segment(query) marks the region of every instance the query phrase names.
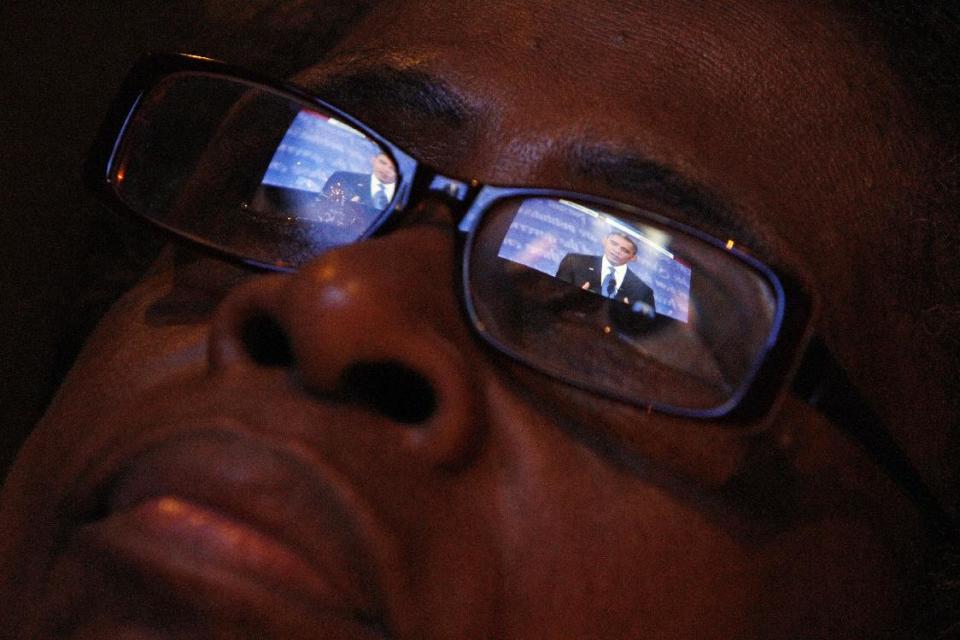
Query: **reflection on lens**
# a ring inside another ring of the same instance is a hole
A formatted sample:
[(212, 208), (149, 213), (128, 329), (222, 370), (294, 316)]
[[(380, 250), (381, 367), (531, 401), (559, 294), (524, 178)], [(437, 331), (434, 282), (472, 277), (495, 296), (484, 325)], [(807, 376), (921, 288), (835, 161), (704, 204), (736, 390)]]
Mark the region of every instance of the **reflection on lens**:
[(347, 217), (367, 221), (377, 217), (392, 201), (395, 191), (397, 176), (396, 168), (389, 155), (360, 132), (332, 117), (326, 116), (314, 110), (303, 110), (298, 113), (282, 138), (262, 180), (263, 191), (282, 189), (294, 194), (309, 194), (322, 204), (314, 217), (342, 224)]
[(765, 352), (776, 317), (776, 297), (767, 281), (749, 265), (700, 236), (678, 230), (657, 221), (568, 200), (549, 198), (520, 198), (497, 202), (485, 215), (474, 237), (469, 267), (472, 308), (489, 338), (536, 367), (586, 387), (639, 403), (710, 412), (730, 401), (748, 383)]
[(357, 129), (314, 107), (269, 89), (209, 74), (185, 73), (172, 75), (145, 97), (130, 123), (112, 168), (119, 195), (131, 208), (157, 222), (202, 243), (251, 261), (292, 268), (332, 247), (354, 242), (376, 227), (395, 196), (398, 176), (394, 162), (384, 149)]
[(630, 306), (633, 311), (652, 318), (655, 311), (686, 322), (689, 306), (690, 268), (680, 262), (663, 246), (663, 234), (652, 227), (641, 229), (617, 217), (605, 214), (569, 200), (539, 199), (523, 200), (501, 244), (499, 256), (554, 276), (581, 289)]

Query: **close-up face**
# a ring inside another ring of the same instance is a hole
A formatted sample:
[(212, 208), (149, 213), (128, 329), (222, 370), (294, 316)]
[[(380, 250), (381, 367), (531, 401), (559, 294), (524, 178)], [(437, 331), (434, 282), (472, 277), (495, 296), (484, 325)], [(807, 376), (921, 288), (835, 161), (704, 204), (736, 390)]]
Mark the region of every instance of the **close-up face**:
[(372, 167), (373, 173), (379, 181), (390, 184), (396, 181), (396, 169), (389, 157), (384, 154), (377, 154), (372, 161)]
[(609, 262), (616, 266), (620, 266), (634, 259), (636, 255), (636, 245), (625, 237), (614, 234), (609, 234), (604, 239), (603, 244), (604, 254)]
[[(292, 274), (266, 275), (180, 246), (169, 247), (142, 280), (104, 317), (9, 475), (0, 501), (0, 628), (12, 638), (914, 638), (921, 623), (923, 536), (919, 509), (839, 425), (784, 388), (761, 415), (710, 419), (667, 414), (572, 386), (491, 348), (472, 328), (461, 299), (458, 203), (427, 194), (368, 239), (318, 255)], [(785, 275), (813, 303), (810, 323), (938, 494), (947, 494), (948, 415), (943, 373), (900, 297), (916, 283), (891, 243), (903, 234), (900, 214), (926, 185), (919, 119), (877, 50), (821, 2), (525, 2), (486, 0), (465, 5), (397, 1), (381, 5), (324, 60), (296, 75), (293, 81), (352, 115), (425, 165), (463, 182), (559, 189), (622, 202), (735, 246)], [(633, 260), (637, 249), (615, 233), (604, 240), (604, 254), (617, 265)]]

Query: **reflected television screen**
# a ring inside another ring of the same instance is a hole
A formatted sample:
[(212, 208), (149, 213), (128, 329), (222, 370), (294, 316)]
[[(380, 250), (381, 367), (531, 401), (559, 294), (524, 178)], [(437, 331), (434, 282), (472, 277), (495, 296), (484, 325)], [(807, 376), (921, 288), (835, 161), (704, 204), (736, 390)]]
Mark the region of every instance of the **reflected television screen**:
[(500, 246), (498, 256), (552, 276), (563, 279), (584, 290), (603, 295), (601, 264), (622, 263), (632, 276), (623, 273), (614, 297), (641, 310), (644, 301), (622, 295), (631, 284), (631, 291), (648, 290), (635, 283), (637, 279), (651, 290), (656, 313), (684, 322), (688, 321), (690, 301), (691, 268), (670, 250), (670, 237), (660, 228), (629, 220), (570, 200), (547, 198), (529, 198), (520, 205)]
[(314, 111), (302, 110), (294, 118), (278, 146), (262, 179), (262, 185), (319, 193), (332, 175), (337, 172), (367, 174), (371, 173), (371, 159), (381, 152), (379, 146), (356, 129), (334, 118)]

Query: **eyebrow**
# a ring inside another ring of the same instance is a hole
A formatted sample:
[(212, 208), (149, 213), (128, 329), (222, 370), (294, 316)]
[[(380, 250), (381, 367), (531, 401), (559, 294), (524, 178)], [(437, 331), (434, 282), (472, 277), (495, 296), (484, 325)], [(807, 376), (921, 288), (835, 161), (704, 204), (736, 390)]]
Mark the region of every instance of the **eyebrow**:
[(449, 84), (429, 74), (413, 70), (403, 70), (384, 65), (331, 75), (323, 81), (321, 87), (324, 94), (336, 99), (338, 104), (358, 105), (363, 104), (387, 105), (392, 109), (398, 109), (407, 116), (457, 129), (468, 127), (476, 122), (477, 113)]
[(731, 205), (705, 187), (696, 183), (664, 165), (632, 151), (600, 143), (579, 143), (572, 146), (571, 170), (578, 178), (598, 181), (611, 189), (642, 194), (687, 215), (692, 223), (715, 235), (725, 235), (721, 240), (734, 239), (739, 243), (744, 243), (752, 249), (765, 251), (767, 246), (753, 228), (747, 224)]

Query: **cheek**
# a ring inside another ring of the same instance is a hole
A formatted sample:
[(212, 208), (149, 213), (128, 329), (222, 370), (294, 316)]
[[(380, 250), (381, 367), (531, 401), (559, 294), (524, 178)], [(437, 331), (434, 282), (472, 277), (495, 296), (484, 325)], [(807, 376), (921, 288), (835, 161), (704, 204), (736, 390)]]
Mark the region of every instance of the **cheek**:
[(103, 319), (88, 341), (43, 418), (28, 438), (4, 482), (0, 505), (0, 563), (6, 567), (16, 560), (26, 564), (35, 561), (29, 571), (40, 571), (44, 565), (39, 559), (52, 552), (49, 527), (63, 517), (60, 501), (73, 490), (75, 479), (90, 463), (92, 452), (99, 450), (106, 441), (124, 439), (122, 428), (107, 417), (123, 406), (128, 406), (147, 389), (175, 374), (196, 371), (203, 361), (203, 328), (193, 325), (151, 327), (144, 321), (149, 307), (165, 288), (160, 281), (148, 280), (122, 298)]
[(486, 456), (497, 460), (496, 519), (502, 556), (504, 595), (520, 637), (655, 637), (692, 638), (813, 637), (855, 638), (878, 637), (881, 629), (894, 628), (911, 597), (901, 585), (914, 583), (872, 527), (839, 513), (820, 512), (814, 486), (802, 501), (809, 507), (775, 523), (753, 508), (748, 516), (723, 489), (711, 489), (695, 480), (684, 480), (646, 456), (618, 464), (605, 454), (571, 437), (539, 408), (504, 396), (493, 401), (491, 440)]
[[(154, 274), (148, 277), (120, 299), (100, 322), (88, 340), (31, 439), (40, 446), (25, 449), (19, 458), (27, 460), (20, 466), (39, 461), (48, 469), (54, 460), (81, 459), (79, 452), (88, 444), (92, 446), (103, 438), (119, 436), (110, 432), (117, 427), (105, 417), (133, 404), (148, 391), (165, 382), (199, 374), (205, 370), (207, 325), (201, 322), (166, 322), (159, 312), (172, 289), (170, 276)], [(30, 453), (37, 450), (44, 452), (37, 456)]]
[(748, 552), (690, 507), (680, 504), (661, 490), (631, 479), (635, 485), (628, 494), (613, 487), (590, 486), (591, 491), (572, 491), (563, 495), (563, 505), (531, 504), (530, 513), (551, 513), (550, 519), (530, 522), (528, 546), (518, 553), (516, 585), (520, 601), (533, 617), (556, 618), (537, 620), (538, 625), (554, 625), (557, 635), (575, 628), (574, 637), (591, 637), (598, 625), (604, 630), (603, 636), (700, 638), (709, 637), (749, 637), (750, 613), (758, 596), (758, 581), (751, 568)]
[(556, 625), (554, 633), (575, 630), (574, 637), (591, 637), (598, 624), (615, 637), (730, 638), (764, 637), (820, 637), (847, 638), (877, 637), (880, 629), (895, 628), (910, 594), (899, 588), (891, 556), (871, 530), (840, 519), (826, 519), (772, 535), (746, 530), (735, 516), (705, 507), (701, 498), (684, 499), (671, 488), (625, 474), (578, 473), (575, 466), (567, 464), (568, 481), (553, 479), (553, 499), (518, 499), (525, 517), (523, 538), (511, 553), (509, 583), (521, 608), (540, 629)]
[[(199, 370), (205, 363), (208, 326), (202, 319), (186, 311), (191, 303), (173, 299), (173, 290), (166, 278), (156, 277), (143, 282), (121, 299), (101, 321), (88, 341), (65, 382), (63, 395), (73, 394), (78, 388), (96, 405), (131, 397), (175, 375)], [(175, 306), (178, 317), (170, 315)], [(83, 406), (83, 402), (74, 401), (74, 405)]]
[(66, 380), (60, 395), (77, 399), (70, 403), (73, 408), (107, 406), (125, 398), (135, 398), (147, 390), (178, 376), (203, 372), (207, 358), (206, 346), (212, 314), (227, 293), (255, 275), (248, 270), (217, 260), (200, 256), (187, 249), (168, 247), (139, 283), (119, 299), (101, 320), (89, 338)]
[(747, 637), (751, 622), (749, 617), (761, 589), (751, 549), (726, 530), (714, 501), (705, 492), (648, 462), (620, 466), (585, 444), (580, 443), (537, 409), (503, 395), (494, 398), (492, 415), (496, 416), (486, 457), (497, 460), (497, 513), (504, 591), (516, 637)]

